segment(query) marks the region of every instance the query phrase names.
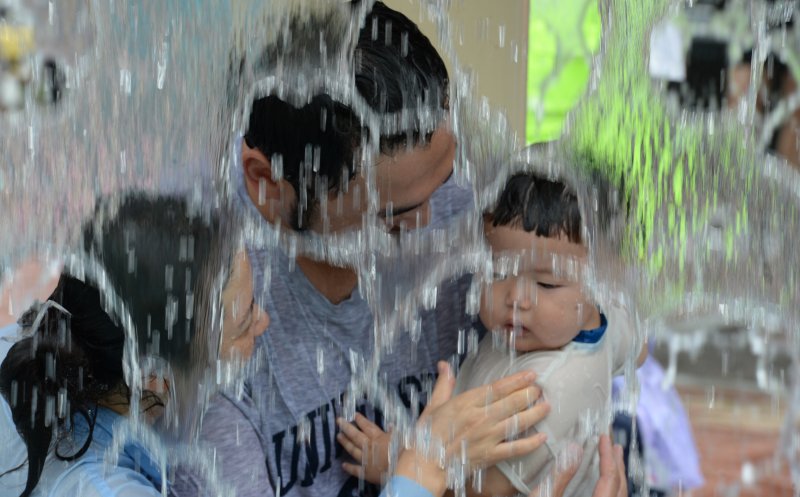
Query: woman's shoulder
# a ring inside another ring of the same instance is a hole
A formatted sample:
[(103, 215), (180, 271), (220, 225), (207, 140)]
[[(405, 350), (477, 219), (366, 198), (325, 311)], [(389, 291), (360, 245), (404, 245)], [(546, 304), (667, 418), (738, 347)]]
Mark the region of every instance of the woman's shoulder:
[[(66, 461), (51, 452), (46, 462), (39, 482), (33, 495), (37, 497), (52, 497), (66, 495), (79, 495), (83, 497), (145, 497), (162, 495), (159, 488), (143, 472), (151, 466), (147, 454), (129, 454), (130, 451), (139, 450), (135, 444), (126, 444), (120, 453), (115, 466), (106, 462), (106, 453), (112, 446), (114, 426), (125, 418), (101, 406), (94, 417), (93, 439), (84, 454), (72, 461)], [(83, 425), (88, 421), (77, 417), (72, 436), (82, 439), (88, 427)], [(81, 439), (72, 443), (60, 444), (56, 449), (67, 450), (63, 445), (68, 445), (75, 450), (81, 443)]]
[[(246, 439), (247, 445), (256, 445), (261, 446), (263, 441), (260, 429), (260, 413), (251, 398), (246, 395), (239, 398), (225, 394), (218, 394), (212, 398), (204, 415), (200, 436), (203, 441), (217, 445), (224, 445), (232, 443), (238, 445), (242, 444), (242, 439)], [(235, 430), (238, 435), (239, 440), (230, 436), (231, 430)]]
[(110, 465), (93, 453), (76, 461), (71, 462), (63, 461), (51, 456), (46, 463), (42, 475), (33, 495), (35, 497), (53, 497), (67, 495), (79, 495), (83, 497), (155, 497), (161, 495), (160, 489), (156, 489), (151, 482), (140, 473), (130, 468)]

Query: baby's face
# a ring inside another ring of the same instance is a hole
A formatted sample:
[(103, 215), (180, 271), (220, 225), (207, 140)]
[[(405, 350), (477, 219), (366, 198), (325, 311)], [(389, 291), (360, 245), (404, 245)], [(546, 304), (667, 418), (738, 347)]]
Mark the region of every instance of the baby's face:
[[(581, 330), (592, 329), (600, 325), (599, 312), (585, 294), (580, 279), (587, 257), (587, 249), (581, 244), (571, 242), (565, 237), (553, 238), (539, 237), (520, 228), (501, 226), (494, 227), (487, 221), (485, 233), (492, 250), (495, 269), (493, 281), (483, 292), (480, 313), (481, 322), (491, 331), (513, 334), (515, 350), (523, 352), (558, 349), (570, 342)], [(519, 263), (517, 273), (503, 270), (503, 262), (515, 258)]]

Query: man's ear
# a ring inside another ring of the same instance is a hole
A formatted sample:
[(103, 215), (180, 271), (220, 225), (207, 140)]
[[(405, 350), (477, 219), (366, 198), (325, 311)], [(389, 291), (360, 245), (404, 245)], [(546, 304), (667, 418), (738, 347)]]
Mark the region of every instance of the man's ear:
[[(256, 148), (250, 148), (247, 144), (242, 144), (242, 161), (245, 180), (247, 184), (248, 192), (256, 205), (263, 204), (267, 198), (258, 198), (267, 195), (264, 190), (277, 187), (277, 181), (273, 180), (271, 161), (263, 152)], [(251, 189), (255, 190), (255, 196), (251, 193)]]
[(273, 177), (271, 161), (265, 154), (258, 149), (249, 147), (246, 143), (242, 143), (242, 164), (246, 189), (249, 197), (255, 206), (268, 221), (274, 222), (284, 214), (283, 210), (284, 204), (288, 201), (290, 206), (292, 199), (283, 198), (294, 190), (282, 179), (277, 180)]

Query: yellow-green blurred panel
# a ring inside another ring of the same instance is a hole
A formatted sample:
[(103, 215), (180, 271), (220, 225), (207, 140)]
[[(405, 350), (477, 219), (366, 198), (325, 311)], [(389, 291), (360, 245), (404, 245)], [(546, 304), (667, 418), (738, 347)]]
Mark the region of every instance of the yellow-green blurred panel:
[(596, 0), (530, 0), (528, 52), (526, 142), (533, 143), (553, 140), (559, 137), (567, 114), (576, 104), (586, 89), (590, 74), (591, 58), (600, 49), (601, 23)]

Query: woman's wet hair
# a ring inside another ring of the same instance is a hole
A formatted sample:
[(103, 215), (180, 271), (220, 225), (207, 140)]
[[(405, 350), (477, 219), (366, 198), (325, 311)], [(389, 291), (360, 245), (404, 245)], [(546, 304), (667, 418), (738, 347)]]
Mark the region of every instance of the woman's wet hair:
[(154, 355), (168, 361), (173, 369), (188, 368), (195, 359), (191, 345), (196, 342), (195, 332), (202, 332), (197, 325), (207, 317), (204, 311), (208, 306), (199, 304), (210, 302), (214, 276), (228, 273), (231, 257), (221, 246), (220, 220), (217, 216), (193, 214), (184, 199), (176, 197), (152, 197), (144, 195), (133, 195), (124, 199), (118, 207), (110, 203), (99, 210), (94, 223), (89, 224), (84, 231), (84, 250), (91, 255), (105, 271), (112, 291), (126, 307), (136, 333), (139, 355)]
[[(124, 332), (102, 308), (100, 296), (97, 289), (77, 279), (62, 274), (56, 289), (50, 297), (48, 303), (35, 305), (22, 316), (19, 323), (28, 336), (14, 344), (0, 367), (0, 391), (10, 405), (13, 420), (27, 448), (28, 458), (28, 475), (22, 497), (29, 496), (38, 483), (47, 455), (52, 444), (57, 458), (69, 460), (79, 457), (89, 448), (97, 403), (123, 382), (122, 359), (125, 336)], [(77, 415), (84, 418), (90, 428), (89, 438), (81, 443), (77, 451), (69, 453), (62, 452), (61, 443), (69, 434), (69, 427), (74, 426)]]
[[(218, 354), (219, 330), (210, 325), (211, 305), (214, 287), (225, 282), (216, 276), (228, 273), (231, 254), (218, 245), (222, 241), (218, 217), (192, 215), (183, 199), (132, 195), (125, 198), (116, 209), (102, 208), (84, 230), (85, 249), (104, 271), (112, 295), (123, 303), (133, 325), (139, 354), (157, 356), (168, 361), (174, 373), (205, 366)], [(120, 317), (106, 310), (106, 300), (94, 282), (62, 274), (56, 289), (45, 304), (35, 304), (19, 321), (24, 337), (12, 346), (0, 369), (0, 391), (10, 405), (14, 423), (28, 450), (28, 477), (21, 497), (29, 496), (39, 481), (48, 454), (52, 448), (57, 458), (68, 461), (80, 457), (90, 447), (98, 405), (112, 396), (130, 399), (130, 391), (126, 385), (123, 370), (123, 353), (126, 337)], [(72, 428), (81, 417), (89, 427), (86, 440), (72, 440), (72, 444), (61, 443), (71, 438)]]

